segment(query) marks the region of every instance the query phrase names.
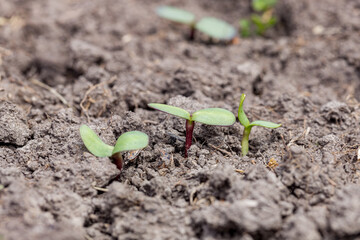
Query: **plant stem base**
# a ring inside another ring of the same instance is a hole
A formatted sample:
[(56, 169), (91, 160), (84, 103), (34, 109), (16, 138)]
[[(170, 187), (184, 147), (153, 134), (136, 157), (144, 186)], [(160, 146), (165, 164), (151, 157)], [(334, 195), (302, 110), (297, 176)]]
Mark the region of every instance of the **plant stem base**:
[(185, 158), (189, 157), (188, 156), (188, 150), (192, 144), (192, 140), (194, 125), (195, 127), (195, 122), (190, 120), (186, 120), (186, 134), (185, 151)]
[(117, 153), (113, 154), (111, 157), (111, 158), (113, 161), (113, 162), (121, 172), (123, 165), (123, 160), (122, 156), (120, 152)]

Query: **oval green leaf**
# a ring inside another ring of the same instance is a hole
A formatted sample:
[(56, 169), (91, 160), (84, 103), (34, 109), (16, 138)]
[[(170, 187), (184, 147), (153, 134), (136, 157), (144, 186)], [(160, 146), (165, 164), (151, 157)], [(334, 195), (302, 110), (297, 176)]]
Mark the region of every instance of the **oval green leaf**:
[(95, 132), (86, 125), (81, 125), (80, 130), (80, 134), (84, 144), (88, 150), (90, 152), (94, 155), (98, 157), (108, 157), (112, 155), (113, 147), (104, 143), (98, 136)]
[(260, 12), (266, 11), (267, 10), (273, 7), (274, 7), (277, 2), (277, 0), (252, 0), (252, 7), (255, 11)]
[(258, 120), (260, 121), (255, 121), (250, 124), (249, 126), (259, 126), (267, 128), (277, 128), (281, 126), (281, 124), (277, 124), (272, 122), (264, 121)]
[(241, 95), (241, 96), (238, 112), (238, 118), (241, 124), (245, 127), (249, 126), (250, 122), (247, 117), (243, 109), (243, 103), (245, 99), (246, 95), (244, 94)]
[(205, 124), (209, 125), (228, 126), (232, 125), (235, 123), (236, 119), (233, 113), (227, 110), (220, 108), (207, 108), (209, 109), (204, 109), (197, 111), (193, 114), (192, 115), (192, 120), (195, 121)]
[(112, 154), (119, 152), (135, 150), (144, 148), (148, 145), (149, 139), (148, 135), (142, 132), (138, 131), (130, 131), (132, 132), (127, 132), (123, 134), (118, 138), (114, 148), (112, 152)]
[(229, 40), (233, 39), (236, 35), (237, 34), (237, 30), (231, 25), (226, 22), (216, 18), (210, 17), (205, 17), (200, 20), (200, 21), (196, 23), (195, 28), (200, 31), (209, 36), (220, 40)]
[(193, 24), (195, 20), (195, 15), (190, 12), (177, 8), (169, 6), (161, 6), (156, 9), (156, 11), (157, 15), (161, 17), (175, 22), (180, 23), (191, 25)]
[(187, 111), (183, 109), (177, 107), (166, 105), (167, 104), (150, 103), (148, 106), (157, 110), (159, 110), (163, 112), (177, 116), (185, 119), (190, 120), (190, 113)]

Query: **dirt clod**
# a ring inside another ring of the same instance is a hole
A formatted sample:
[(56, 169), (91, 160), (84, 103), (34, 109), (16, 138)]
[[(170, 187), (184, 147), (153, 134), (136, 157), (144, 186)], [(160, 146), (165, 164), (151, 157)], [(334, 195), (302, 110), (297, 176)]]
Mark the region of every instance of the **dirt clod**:
[(30, 138), (32, 133), (28, 125), (26, 116), (24, 111), (14, 104), (6, 101), (0, 101), (0, 144), (12, 144), (17, 146), (21, 146), (25, 145)]

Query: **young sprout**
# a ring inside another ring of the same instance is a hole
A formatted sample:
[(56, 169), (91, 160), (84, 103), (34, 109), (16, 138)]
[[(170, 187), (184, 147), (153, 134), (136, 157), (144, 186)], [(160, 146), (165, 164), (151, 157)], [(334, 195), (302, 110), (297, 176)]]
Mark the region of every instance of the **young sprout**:
[(195, 31), (197, 30), (213, 38), (220, 40), (229, 40), (233, 39), (236, 35), (236, 29), (229, 24), (219, 19), (212, 17), (206, 17), (201, 19), (200, 21), (196, 22), (195, 15), (190, 12), (177, 8), (169, 6), (161, 6), (156, 9), (157, 15), (168, 20), (178, 23), (184, 24), (189, 26), (191, 30), (190, 35), (190, 40), (193, 40), (195, 37)]
[(270, 10), (266, 12), (261, 16), (257, 15), (258, 14), (253, 14), (251, 17), (252, 22), (255, 24), (256, 28), (256, 33), (259, 35), (264, 35), (267, 30), (271, 28), (275, 25), (277, 21), (276, 17), (273, 16), (271, 10)]
[(276, 24), (277, 20), (273, 13), (274, 11), (274, 6), (276, 5), (277, 1), (278, 0), (252, 0), (251, 5), (254, 10), (255, 11), (259, 13), (255, 14), (252, 14), (250, 19), (249, 20), (245, 19), (240, 20), (239, 22), (240, 28), (240, 32), (243, 37), (247, 37), (251, 35), (252, 30), (251, 32), (252, 27), (251, 26), (253, 25), (255, 29), (255, 33), (258, 35), (264, 35), (267, 30), (271, 28)]
[(186, 123), (185, 125), (186, 129), (185, 152), (185, 157), (189, 156), (188, 155), (188, 150), (192, 143), (193, 130), (196, 122), (198, 122), (209, 125), (225, 126), (229, 126), (234, 124), (236, 120), (234, 115), (229, 111), (224, 109), (218, 108), (210, 108), (204, 109), (197, 111), (192, 114), (185, 110), (184, 109), (164, 104), (150, 103), (148, 106), (157, 110), (182, 118), (186, 119)]
[(277, 2), (277, 0), (252, 0), (252, 8), (256, 11), (261, 13), (261, 15), (255, 14), (254, 13), (251, 17), (251, 21), (253, 22), (256, 27), (256, 33), (259, 35), (264, 35), (266, 31), (272, 27), (276, 24), (277, 20), (275, 16), (273, 16), (273, 9)]
[(240, 29), (241, 36), (245, 38), (250, 36), (251, 35), (250, 22), (250, 21), (246, 19), (242, 19), (239, 21)]
[(246, 156), (249, 150), (249, 143), (248, 143), (251, 130), (253, 126), (259, 126), (267, 128), (277, 128), (281, 126), (281, 124), (278, 124), (266, 121), (261, 121), (261, 120), (250, 122), (247, 117), (243, 109), (243, 103), (245, 99), (245, 93), (241, 95), (240, 103), (238, 111), (238, 118), (240, 122), (244, 127), (244, 129), (242, 141), (242, 156)]
[(157, 15), (165, 19), (178, 23), (188, 25), (190, 28), (190, 34), (189, 39), (192, 40), (195, 38), (195, 15), (185, 10), (170, 6), (161, 6), (156, 9), (156, 11)]
[(87, 149), (94, 155), (98, 157), (110, 157), (114, 162), (114, 163), (120, 171), (123, 166), (122, 152), (143, 149), (148, 145), (149, 140), (148, 136), (144, 133), (139, 131), (132, 131), (124, 133), (118, 138), (114, 147), (106, 144), (99, 138), (97, 134), (86, 125), (81, 125), (80, 130), (80, 134), (83, 141)]

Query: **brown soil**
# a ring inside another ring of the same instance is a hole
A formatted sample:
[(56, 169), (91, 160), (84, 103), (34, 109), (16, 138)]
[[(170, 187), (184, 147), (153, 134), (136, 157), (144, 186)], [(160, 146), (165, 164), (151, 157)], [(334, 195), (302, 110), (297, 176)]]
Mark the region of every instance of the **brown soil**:
[[(357, 156), (360, 140), (360, 7), (359, 0), (281, 1), (276, 8), (281, 23), (264, 38), (241, 39), (238, 45), (213, 42), (200, 35), (192, 42), (187, 40), (188, 29), (157, 18), (153, 8), (162, 4), (175, 5), (195, 12), (199, 17), (209, 15), (224, 19), (235, 26), (239, 18), (251, 15), (249, 1), (185, 0), (148, 1), (142, 0), (75, 0), (53, 1), (0, 0), (0, 240), (39, 239), (245, 239), (360, 239), (360, 161)], [(166, 103), (192, 110), (208, 107), (221, 107), (236, 113), (241, 93), (246, 93), (245, 108), (250, 120), (267, 120), (282, 123), (282, 127), (274, 130), (255, 127), (250, 138), (250, 154), (241, 158), (241, 138), (243, 128), (238, 122), (231, 127), (214, 127), (197, 124), (194, 133), (195, 140), (187, 159), (183, 158), (184, 121), (150, 109), (146, 104), (151, 102)], [(145, 131), (150, 137), (150, 145), (133, 161), (127, 161), (118, 179), (119, 172), (109, 158), (95, 158), (86, 149), (79, 136), (80, 124), (89, 124), (107, 144), (113, 144), (121, 133), (132, 130)]]

